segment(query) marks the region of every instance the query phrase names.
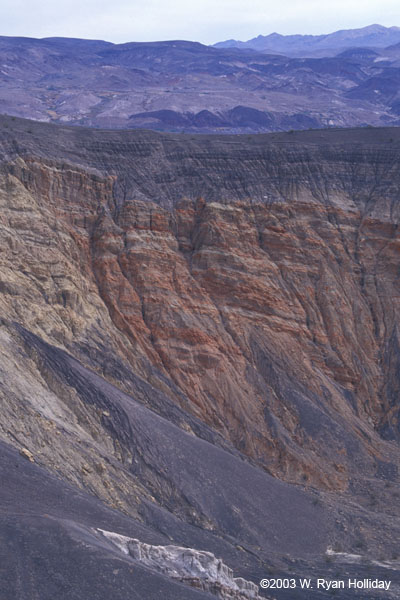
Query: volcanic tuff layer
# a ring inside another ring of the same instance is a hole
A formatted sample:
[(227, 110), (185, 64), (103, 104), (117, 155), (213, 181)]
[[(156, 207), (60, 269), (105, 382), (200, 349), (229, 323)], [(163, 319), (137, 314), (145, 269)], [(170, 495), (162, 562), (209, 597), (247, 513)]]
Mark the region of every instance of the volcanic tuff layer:
[[(163, 135), (144, 131), (120, 132), (88, 130), (0, 118), (0, 235), (1, 383), (0, 435), (3, 442), (5, 488), (0, 496), (6, 515), (2, 521), (22, 562), (27, 538), (31, 548), (42, 547), (37, 534), (43, 526), (51, 546), (63, 539), (65, 570), (61, 576), (67, 597), (71, 559), (82, 540), (90, 547), (82, 564), (98, 551), (112, 572), (110, 546), (99, 545), (91, 527), (112, 531), (147, 544), (185, 546), (214, 554), (232, 569), (235, 575), (257, 583), (274, 564), (283, 572), (320, 569), (326, 547), (381, 559), (389, 570), (397, 568), (399, 423), (398, 306), (400, 132), (396, 129), (331, 131), (237, 137)], [(19, 584), (10, 567), (3, 596), (9, 600), (40, 593), (41, 568), (30, 558), (29, 575)], [(28, 487), (48, 490), (43, 500), (32, 491), (32, 507), (16, 496), (24, 478)], [(67, 501), (52, 508), (49, 499), (62, 487), (65, 499), (79, 491), (73, 511)], [(167, 595), (178, 598), (174, 583), (158, 574)], [(128, 584), (129, 563), (123, 563), (121, 590)], [(9, 515), (14, 501), (25, 520)], [(57, 571), (51, 552), (46, 570)], [(87, 571), (92, 584), (95, 576), (92, 565)], [(16, 457), (9, 445), (23, 453)]]

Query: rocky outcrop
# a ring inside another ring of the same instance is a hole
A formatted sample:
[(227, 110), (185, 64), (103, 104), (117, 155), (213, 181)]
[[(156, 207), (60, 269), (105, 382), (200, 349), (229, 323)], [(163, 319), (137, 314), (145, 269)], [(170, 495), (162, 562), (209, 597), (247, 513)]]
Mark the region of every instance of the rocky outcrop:
[(233, 571), (211, 553), (173, 545), (163, 546), (156, 546), (143, 543), (138, 540), (103, 530), (99, 530), (106, 538), (110, 540), (123, 552), (150, 569), (160, 572), (187, 585), (206, 591), (223, 600), (262, 600), (258, 594), (258, 586), (241, 578), (233, 578)]

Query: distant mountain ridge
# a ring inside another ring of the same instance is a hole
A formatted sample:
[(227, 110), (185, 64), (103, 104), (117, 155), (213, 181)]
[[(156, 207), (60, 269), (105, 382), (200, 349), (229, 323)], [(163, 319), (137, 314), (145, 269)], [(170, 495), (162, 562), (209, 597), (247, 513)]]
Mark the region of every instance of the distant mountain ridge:
[(199, 133), (249, 133), (311, 128), (400, 125), (400, 43), (392, 44), (385, 48), (353, 47), (336, 47), (336, 56), (314, 57), (293, 57), (241, 48), (220, 48), (182, 40), (141, 43), (112, 44), (106, 41), (65, 38), (48, 38), (44, 39), (0, 37), (0, 113), (43, 121), (111, 129), (148, 129), (176, 132)]
[(217, 43), (213, 46), (220, 48), (233, 48), (250, 49), (265, 52), (284, 54), (288, 56), (303, 56), (328, 55), (334, 55), (341, 50), (357, 46), (383, 48), (400, 42), (400, 27), (385, 27), (378, 24), (374, 24), (369, 26), (357, 29), (341, 30), (329, 34), (315, 35), (282, 35), (275, 32), (268, 35), (260, 35), (245, 42), (232, 39)]

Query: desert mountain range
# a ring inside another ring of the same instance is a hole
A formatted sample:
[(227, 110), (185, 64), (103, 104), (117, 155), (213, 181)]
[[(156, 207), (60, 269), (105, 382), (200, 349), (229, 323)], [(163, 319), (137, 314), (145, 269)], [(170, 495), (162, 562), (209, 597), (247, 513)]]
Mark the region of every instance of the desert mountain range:
[(385, 27), (378, 24), (374, 24), (363, 28), (342, 30), (322, 35), (282, 35), (276, 32), (268, 35), (260, 35), (245, 42), (233, 40), (215, 43), (215, 47), (225, 48), (230, 47), (245, 48), (268, 53), (275, 53), (298, 57), (334, 56), (351, 48), (383, 48), (400, 43), (400, 27)]
[(186, 41), (114, 44), (102, 41), (56, 38), (40, 39), (0, 37), (0, 113), (43, 121), (106, 128), (146, 128), (164, 131), (204, 133), (249, 133), (311, 128), (398, 125), (400, 121), (400, 29), (372, 26), (364, 29), (339, 32), (326, 36), (270, 36), (243, 44), (224, 43), (213, 47)]

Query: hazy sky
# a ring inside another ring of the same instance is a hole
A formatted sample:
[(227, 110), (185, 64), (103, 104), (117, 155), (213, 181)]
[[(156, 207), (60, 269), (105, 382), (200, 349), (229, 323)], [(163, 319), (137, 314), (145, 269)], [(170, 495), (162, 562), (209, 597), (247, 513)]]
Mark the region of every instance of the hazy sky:
[(231, 38), (246, 40), (260, 34), (266, 34), (276, 31), (280, 33), (329, 33), (338, 29), (362, 27), (374, 23), (379, 23), (386, 26), (400, 25), (400, 4), (398, 0), (335, 0), (331, 3), (318, 0), (58, 0), (0, 0), (0, 35), (41, 37), (54, 36), (79, 37), (94, 39), (103, 39), (114, 42), (161, 40), (170, 39), (185, 39), (211, 43)]

